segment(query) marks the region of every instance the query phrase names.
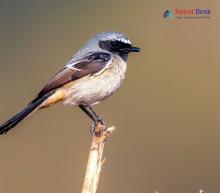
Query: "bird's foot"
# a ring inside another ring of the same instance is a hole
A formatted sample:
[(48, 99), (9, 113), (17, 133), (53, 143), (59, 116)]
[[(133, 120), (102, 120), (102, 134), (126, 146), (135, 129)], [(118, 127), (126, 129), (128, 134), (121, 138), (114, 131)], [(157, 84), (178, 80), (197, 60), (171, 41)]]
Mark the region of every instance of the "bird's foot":
[(106, 131), (106, 127), (107, 128), (105, 123), (104, 123), (103, 119), (99, 118), (97, 121), (92, 124), (90, 131), (92, 135), (100, 136), (104, 130), (105, 131)]

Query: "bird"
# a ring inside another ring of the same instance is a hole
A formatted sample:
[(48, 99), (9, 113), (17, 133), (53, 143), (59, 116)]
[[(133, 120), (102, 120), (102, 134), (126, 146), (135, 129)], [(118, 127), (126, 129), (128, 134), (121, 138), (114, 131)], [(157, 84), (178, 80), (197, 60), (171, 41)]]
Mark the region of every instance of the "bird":
[(0, 135), (5, 134), (19, 123), (38, 109), (43, 109), (62, 101), (63, 103), (68, 105), (77, 106), (89, 116), (93, 122), (93, 127), (99, 123), (104, 124), (103, 119), (93, 110), (93, 106), (109, 97), (117, 91), (125, 77), (127, 66), (127, 61), (129, 53), (134, 52), (140, 52), (140, 48), (134, 46), (126, 35), (120, 32), (102, 32), (93, 37), (66, 63), (43, 87), (37, 95), (26, 107), (0, 126)]

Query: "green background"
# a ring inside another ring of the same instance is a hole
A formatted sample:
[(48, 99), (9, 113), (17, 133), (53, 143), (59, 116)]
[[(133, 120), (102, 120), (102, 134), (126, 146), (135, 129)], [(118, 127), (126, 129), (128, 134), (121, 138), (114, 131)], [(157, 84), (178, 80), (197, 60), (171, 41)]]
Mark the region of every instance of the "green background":
[[(157, 190), (161, 193), (198, 193), (200, 188), (206, 193), (220, 193), (219, 179), (220, 173), (219, 165), (220, 159), (220, 93), (219, 84), (220, 80), (219, 49), (219, 3), (215, 1), (148, 1), (95, 1), (19, 0), (0, 0), (0, 7), (0, 105), (0, 122), (2, 123), (33, 99), (46, 81), (52, 77), (60, 67), (64, 65), (75, 52), (84, 45), (91, 36), (103, 31), (118, 31), (126, 33), (134, 44), (142, 48), (142, 52), (138, 54), (130, 54), (126, 78), (120, 90), (114, 96), (95, 107), (96, 111), (103, 116), (108, 125), (115, 125), (117, 129), (107, 143), (104, 155), (107, 159), (102, 172), (98, 193), (132, 193), (139, 192), (153, 193)], [(91, 139), (89, 132), (91, 121), (76, 107), (57, 105), (37, 112), (6, 135), (0, 137), (0, 193), (72, 193), (81, 191)], [(175, 8), (211, 8), (211, 19), (165, 19), (161, 16), (166, 9), (175, 10)]]

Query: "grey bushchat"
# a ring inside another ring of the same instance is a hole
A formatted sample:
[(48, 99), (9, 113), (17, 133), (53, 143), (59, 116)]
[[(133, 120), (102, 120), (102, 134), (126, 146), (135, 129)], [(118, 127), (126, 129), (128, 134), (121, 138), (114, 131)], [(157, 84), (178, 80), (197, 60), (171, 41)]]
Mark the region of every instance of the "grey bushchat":
[(80, 107), (93, 121), (95, 125), (99, 123), (103, 124), (103, 120), (95, 113), (91, 106), (96, 104), (112, 95), (120, 86), (125, 76), (127, 65), (127, 57), (130, 52), (139, 52), (141, 48), (134, 47), (126, 35), (118, 32), (103, 32), (90, 39), (90, 41), (71, 58), (69, 62), (56, 73), (54, 77), (47, 82), (38, 94), (36, 98), (29, 103), (25, 108), (0, 126), (0, 134), (4, 134), (36, 110), (46, 108), (61, 101), (65, 104), (67, 104)]

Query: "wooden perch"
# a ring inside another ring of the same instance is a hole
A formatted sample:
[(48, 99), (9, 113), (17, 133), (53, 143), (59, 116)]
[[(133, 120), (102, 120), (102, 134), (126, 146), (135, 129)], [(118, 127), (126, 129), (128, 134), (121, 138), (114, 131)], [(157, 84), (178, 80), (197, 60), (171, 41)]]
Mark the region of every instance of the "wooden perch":
[(105, 160), (102, 160), (103, 150), (104, 150), (104, 146), (106, 139), (115, 129), (115, 127), (112, 127), (105, 129), (105, 126), (101, 124), (97, 124), (96, 128), (95, 129), (95, 134), (93, 134), (92, 143), (90, 149), (86, 172), (83, 186), (82, 193), (96, 193), (97, 188), (102, 166)]

